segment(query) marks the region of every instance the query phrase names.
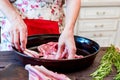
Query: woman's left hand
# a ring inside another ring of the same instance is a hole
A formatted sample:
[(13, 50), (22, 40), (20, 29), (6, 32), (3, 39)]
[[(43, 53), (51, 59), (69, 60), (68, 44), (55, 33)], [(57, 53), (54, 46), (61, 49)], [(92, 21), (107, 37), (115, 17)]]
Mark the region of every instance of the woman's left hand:
[(75, 58), (76, 51), (76, 47), (75, 44), (73, 31), (65, 30), (67, 31), (64, 30), (60, 36), (59, 38), (58, 45), (58, 49), (56, 57), (56, 59), (60, 59), (62, 55), (62, 53), (67, 53), (68, 57), (68, 59), (72, 59)]

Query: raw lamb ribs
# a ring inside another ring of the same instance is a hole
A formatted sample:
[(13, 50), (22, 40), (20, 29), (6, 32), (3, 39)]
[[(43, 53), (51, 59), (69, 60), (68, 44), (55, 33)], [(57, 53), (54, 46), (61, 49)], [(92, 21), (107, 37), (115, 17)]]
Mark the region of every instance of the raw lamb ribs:
[(29, 64), (28, 63), (25, 67), (26, 71), (27, 69), (29, 73), (29, 80), (72, 80), (70, 78), (63, 74), (59, 74), (56, 72), (51, 71), (46, 68), (43, 66), (39, 66), (37, 65), (33, 66)]
[[(32, 57), (37, 58), (50, 59), (55, 59), (56, 54), (58, 49), (58, 42), (49, 42), (45, 44), (43, 44), (41, 45), (37, 47), (37, 48), (39, 52), (39, 53), (31, 50), (25, 49), (24, 53), (29, 56)], [(68, 52), (65, 48), (66, 51), (63, 51), (62, 55), (61, 55), (60, 59), (67, 59), (68, 57)], [(77, 55), (76, 53), (75, 58), (83, 58), (83, 56), (81, 55)]]

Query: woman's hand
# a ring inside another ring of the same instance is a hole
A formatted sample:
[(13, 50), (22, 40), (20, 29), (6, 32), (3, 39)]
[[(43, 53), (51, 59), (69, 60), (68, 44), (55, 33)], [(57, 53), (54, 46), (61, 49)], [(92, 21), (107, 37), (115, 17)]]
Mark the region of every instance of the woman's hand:
[(66, 0), (66, 9), (65, 22), (65, 26), (64, 30), (60, 36), (58, 44), (58, 50), (56, 58), (57, 59), (61, 58), (59, 57), (62, 56), (62, 52), (65, 53), (67, 53), (68, 50), (68, 59), (70, 59), (74, 58), (76, 52), (76, 48), (74, 40), (74, 35), (73, 37), (74, 33), (74, 29), (75, 23), (79, 14), (80, 8), (81, 0)]
[(12, 22), (10, 22), (11, 24), (11, 28), (9, 29), (10, 33), (11, 41), (12, 45), (16, 47), (15, 48), (19, 50), (19, 51), (23, 50), (22, 51), (26, 48), (27, 40), (27, 26), (26, 25), (20, 16), (16, 16)]
[(72, 59), (75, 58), (76, 51), (76, 47), (74, 39), (73, 31), (65, 30), (67, 31), (64, 30), (62, 34), (60, 36), (58, 43), (58, 49), (56, 57), (56, 59), (60, 59), (62, 55), (62, 53), (67, 53), (68, 57), (68, 59)]
[(9, 0), (0, 0), (0, 9), (8, 19), (11, 25), (10, 29), (7, 29), (10, 31), (11, 41), (11, 42), (15, 47), (16, 48), (19, 50), (23, 49), (21, 50), (23, 50), (26, 48), (27, 38), (27, 26), (26, 25), (20, 16), (20, 14), (18, 12), (10, 2)]

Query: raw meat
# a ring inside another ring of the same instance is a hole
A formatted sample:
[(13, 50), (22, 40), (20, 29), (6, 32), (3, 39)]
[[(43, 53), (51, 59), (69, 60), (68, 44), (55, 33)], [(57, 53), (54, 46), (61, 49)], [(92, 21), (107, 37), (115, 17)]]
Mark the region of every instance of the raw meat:
[[(24, 53), (29, 56), (32, 57), (37, 58), (50, 59), (55, 59), (57, 53), (58, 47), (58, 42), (48, 42), (48, 43), (40, 45), (39, 47), (38, 45), (38, 51), (40, 52), (36, 52), (31, 50), (25, 49)], [(64, 50), (61, 56), (60, 55), (60, 59), (67, 59), (68, 57), (68, 53), (67, 49), (64, 49)], [(83, 56), (81, 55), (77, 55), (76, 53), (75, 58), (83, 58)]]
[[(30, 76), (28, 77), (31, 78), (32, 77), (33, 80), (35, 77), (39, 78), (39, 80), (51, 80), (51, 79), (36, 69), (32, 66), (27, 64), (25, 67), (26, 70), (28, 70)], [(32, 75), (33, 76), (31, 76), (31, 75)]]
[[(58, 42), (48, 42), (48, 43), (40, 45), (39, 47), (38, 45), (38, 51), (41, 53), (38, 53), (44, 57), (41, 58), (48, 59), (55, 59), (56, 54), (58, 49)], [(67, 49), (64, 49), (64, 50), (60, 58), (61, 59), (67, 59), (68, 57), (68, 53)], [(75, 55), (75, 58), (83, 58), (83, 56), (81, 55)]]
[(22, 52), (25, 52), (23, 53), (31, 57), (39, 58), (40, 54), (32, 50), (26, 49)]
[(25, 67), (26, 71), (27, 69), (29, 73), (29, 80), (72, 80), (70, 78), (63, 74), (60, 74), (56, 72), (54, 72), (45, 68), (44, 66), (39, 66), (37, 65), (33, 66), (29, 64), (28, 63)]
[(58, 74), (56, 71), (56, 73), (47, 69), (43, 66), (37, 66), (36, 64), (35, 68), (39, 71), (43, 73), (48, 76), (55, 78), (57, 80), (70, 80), (67, 76), (63, 74)]

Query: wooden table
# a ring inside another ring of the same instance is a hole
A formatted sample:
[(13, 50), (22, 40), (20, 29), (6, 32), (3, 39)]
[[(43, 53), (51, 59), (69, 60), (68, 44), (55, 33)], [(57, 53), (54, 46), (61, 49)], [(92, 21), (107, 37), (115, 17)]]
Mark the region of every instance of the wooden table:
[[(23, 68), (25, 67), (21, 65), (15, 58), (16, 58), (12, 51), (6, 51), (4, 52), (0, 52), (0, 80), (28, 80), (28, 72)], [(72, 79), (70, 80), (92, 80), (91, 76), (89, 75), (92, 73), (96, 70), (99, 64), (101, 58), (104, 54), (106, 50), (106, 48), (101, 48), (99, 53), (97, 55), (93, 63), (90, 67), (86, 68), (86, 69), (71, 73), (70, 73), (65, 74)], [(104, 80), (113, 80), (113, 78), (116, 74), (115, 68), (113, 68), (113, 70), (110, 75), (105, 78)], [(3, 68), (5, 64), (6, 65), (8, 65), (4, 68)]]

